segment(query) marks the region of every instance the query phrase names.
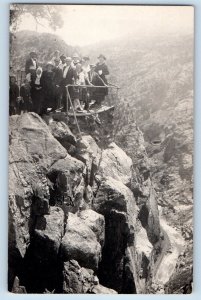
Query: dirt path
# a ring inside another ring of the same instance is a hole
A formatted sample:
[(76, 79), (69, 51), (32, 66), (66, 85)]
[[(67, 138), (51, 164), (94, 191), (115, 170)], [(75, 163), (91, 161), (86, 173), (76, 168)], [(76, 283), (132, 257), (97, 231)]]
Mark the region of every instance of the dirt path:
[(160, 222), (162, 231), (164, 234), (163, 248), (161, 254), (156, 263), (155, 270), (155, 281), (160, 282), (158, 283), (164, 284), (167, 282), (174, 271), (178, 258), (179, 254), (183, 251), (184, 245), (184, 240), (179, 232), (174, 228), (168, 225), (165, 219), (161, 215)]

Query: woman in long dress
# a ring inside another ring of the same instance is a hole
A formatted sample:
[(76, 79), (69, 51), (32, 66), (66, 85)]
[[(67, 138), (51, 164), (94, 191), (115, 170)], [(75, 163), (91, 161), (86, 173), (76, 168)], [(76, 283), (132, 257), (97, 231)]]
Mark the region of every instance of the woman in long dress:
[(30, 84), (31, 88), (32, 109), (32, 111), (40, 115), (43, 113), (42, 111), (44, 99), (44, 87), (43, 76), (43, 72), (41, 67), (38, 67), (36, 71), (36, 73), (31, 75), (31, 80)]
[(44, 113), (46, 113), (49, 107), (51, 110), (55, 110), (57, 108), (57, 104), (55, 98), (55, 77), (54, 66), (52, 62), (50, 62), (52, 61), (48, 62), (46, 66), (46, 70), (43, 73), (43, 77), (44, 95), (44, 102), (43, 109)]

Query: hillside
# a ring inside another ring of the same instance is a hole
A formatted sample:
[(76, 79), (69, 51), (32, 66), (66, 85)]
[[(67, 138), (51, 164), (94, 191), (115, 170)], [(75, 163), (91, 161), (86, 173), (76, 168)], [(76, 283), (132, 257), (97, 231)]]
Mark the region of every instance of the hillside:
[(24, 68), (25, 62), (27, 57), (31, 51), (36, 51), (38, 55), (38, 60), (42, 65), (53, 57), (55, 50), (58, 50), (62, 53), (66, 53), (64, 54), (70, 56), (76, 51), (74, 50), (80, 51), (78, 49), (66, 44), (61, 38), (56, 35), (48, 33), (38, 33), (34, 31), (22, 31), (15, 33), (13, 40), (12, 46), (10, 50), (10, 66), (12, 66), (14, 71)]

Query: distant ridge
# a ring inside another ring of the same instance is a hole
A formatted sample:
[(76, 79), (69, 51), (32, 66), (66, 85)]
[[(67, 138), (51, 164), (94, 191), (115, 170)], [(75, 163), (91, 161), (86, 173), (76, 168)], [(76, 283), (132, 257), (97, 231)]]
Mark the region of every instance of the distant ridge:
[(33, 31), (23, 30), (25, 31), (20, 31), (15, 34), (12, 45), (10, 59), (10, 64), (13, 68), (14, 72), (15, 70), (24, 68), (26, 58), (30, 51), (36, 51), (38, 54), (38, 61), (43, 64), (52, 58), (55, 50), (59, 50), (63, 54), (71, 56), (75, 51), (79, 53), (79, 47), (73, 47), (69, 45), (61, 38), (55, 34), (47, 33), (40, 33)]

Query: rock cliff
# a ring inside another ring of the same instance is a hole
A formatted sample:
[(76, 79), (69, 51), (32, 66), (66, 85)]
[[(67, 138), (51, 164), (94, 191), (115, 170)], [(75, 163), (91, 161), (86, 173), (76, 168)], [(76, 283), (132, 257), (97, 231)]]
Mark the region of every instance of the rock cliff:
[(136, 156), (131, 158), (109, 138), (105, 142), (92, 131), (92, 136), (87, 132), (83, 132), (81, 137), (77, 135), (76, 130), (68, 127), (68, 122), (56, 120), (44, 120), (34, 113), (27, 113), (10, 117), (9, 142), (9, 167), (9, 291), (24, 291), (28, 293), (90, 293), (94, 294), (105, 293), (145, 293), (151, 277), (151, 267), (156, 249), (160, 243), (160, 228), (158, 212), (155, 194), (149, 174), (149, 167), (140, 131), (136, 128), (136, 139), (134, 145)]

